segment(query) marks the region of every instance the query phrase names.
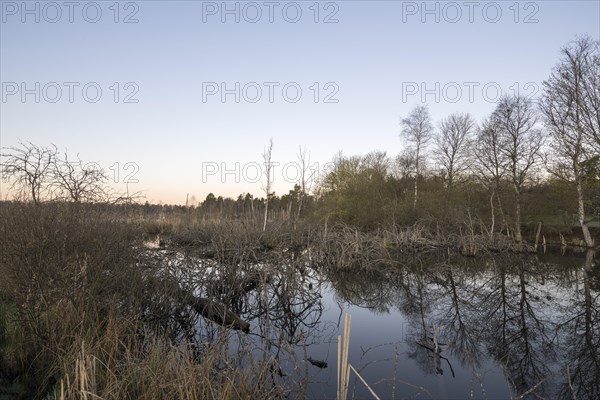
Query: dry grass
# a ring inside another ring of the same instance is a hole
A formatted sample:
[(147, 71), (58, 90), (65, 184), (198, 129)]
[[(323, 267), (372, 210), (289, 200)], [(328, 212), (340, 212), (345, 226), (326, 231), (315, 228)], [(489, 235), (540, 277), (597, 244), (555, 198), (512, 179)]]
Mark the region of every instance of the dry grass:
[(180, 315), (173, 311), (173, 290), (180, 288), (174, 280), (161, 280), (160, 263), (148, 263), (140, 256), (143, 233), (139, 222), (91, 205), (69, 204), (3, 204), (0, 208), (0, 232), (2, 236), (0, 259), (0, 303), (12, 305), (11, 320), (16, 328), (9, 331), (5, 327), (10, 325), (2, 321), (3, 335), (11, 337), (1, 342), (4, 352), (8, 341), (14, 350), (12, 362), (0, 358), (0, 384), (6, 375), (12, 381), (23, 382), (23, 389), (15, 393), (15, 398), (120, 399), (221, 399), (272, 398), (280, 395), (276, 386), (264, 384), (267, 368), (246, 363), (228, 353), (228, 331), (207, 343), (192, 342), (182, 339), (181, 324), (173, 323)]
[(449, 255), (458, 254), (471, 257), (496, 252), (526, 253), (534, 251), (533, 246), (523, 243), (517, 243), (503, 235), (497, 234), (490, 235), (483, 227), (473, 223), (465, 223), (455, 229), (442, 229), (437, 223), (424, 221), (411, 226), (403, 227), (392, 226), (374, 231), (365, 232), (347, 225), (336, 225), (328, 229), (323, 229), (319, 234), (321, 240), (315, 241), (310, 245), (320, 264), (334, 269), (365, 269), (398, 267), (402, 265), (401, 259), (408, 255), (420, 254), (443, 251)]
[(103, 337), (95, 343), (87, 343), (81, 338), (75, 339), (69, 352), (69, 356), (63, 359), (63, 377), (51, 397), (58, 399), (245, 399), (274, 397), (275, 391), (257, 383), (266, 372), (236, 366), (237, 360), (223, 355), (225, 346), (223, 342), (214, 343), (205, 348), (200, 359), (195, 356), (191, 344), (172, 345), (168, 339), (150, 335), (146, 339), (147, 344), (143, 345), (135, 338), (132, 326), (114, 320)]

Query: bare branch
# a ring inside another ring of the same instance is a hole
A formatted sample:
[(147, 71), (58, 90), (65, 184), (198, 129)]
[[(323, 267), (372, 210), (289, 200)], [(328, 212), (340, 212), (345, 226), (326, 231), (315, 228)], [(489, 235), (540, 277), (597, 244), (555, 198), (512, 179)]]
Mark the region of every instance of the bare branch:
[(4, 148), (6, 152), (1, 155), (5, 160), (2, 164), (2, 173), (10, 182), (10, 187), (16, 197), (22, 197), (30, 200), (37, 204), (50, 196), (50, 189), (51, 169), (58, 152), (56, 146), (48, 147), (38, 146), (30, 142), (20, 142), (19, 146)]

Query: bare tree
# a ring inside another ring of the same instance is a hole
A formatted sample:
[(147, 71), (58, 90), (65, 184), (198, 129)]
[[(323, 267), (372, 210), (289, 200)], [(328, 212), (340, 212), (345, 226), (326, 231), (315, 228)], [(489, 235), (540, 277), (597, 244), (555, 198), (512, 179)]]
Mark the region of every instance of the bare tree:
[(499, 128), (500, 137), (499, 150), (506, 157), (509, 176), (514, 190), (515, 206), (515, 238), (517, 242), (522, 242), (521, 227), (521, 199), (524, 186), (533, 175), (536, 167), (542, 162), (541, 151), (544, 142), (541, 131), (536, 127), (537, 121), (536, 111), (531, 100), (523, 96), (503, 96), (492, 114), (493, 123)]
[(549, 170), (560, 178), (574, 183), (577, 191), (578, 211), (578, 218), (587, 247), (594, 247), (594, 242), (586, 222), (584, 187), (584, 163), (597, 154), (600, 150), (594, 143), (600, 144), (600, 84), (600, 57), (599, 44), (588, 36), (567, 45), (561, 51), (561, 60), (554, 68), (548, 80), (544, 82), (544, 92), (540, 102), (540, 108), (544, 117), (546, 126), (551, 134), (553, 152), (556, 157)]
[(273, 165), (271, 160), (272, 160), (273, 139), (271, 138), (269, 142), (269, 145), (265, 147), (262, 155), (264, 164), (264, 174), (266, 180), (262, 190), (266, 193), (264, 216), (263, 229), (264, 232), (266, 229), (267, 222), (268, 216), (268, 209), (270, 196), (272, 196), (271, 187), (272, 189), (272, 169)]
[(418, 199), (418, 183), (419, 167), (422, 162), (423, 153), (427, 144), (432, 137), (433, 127), (427, 105), (418, 105), (411, 111), (407, 117), (401, 120), (402, 135), (411, 145), (414, 149), (415, 153), (415, 172), (414, 195), (414, 200), (413, 207), (416, 211)]
[(507, 160), (505, 156), (500, 150), (500, 128), (490, 119), (486, 119), (482, 123), (477, 132), (476, 138), (474, 142), (472, 155), (475, 157), (471, 167), (484, 184), (490, 191), (491, 223), (490, 235), (493, 235), (495, 224), (495, 212), (494, 199), (496, 199), (497, 203), (504, 225), (507, 226), (500, 196), (500, 184), (506, 173), (507, 164)]
[(84, 163), (77, 155), (77, 161), (69, 161), (68, 154), (66, 150), (63, 158), (55, 157), (53, 162), (52, 171), (52, 181), (51, 185), (54, 187), (56, 194), (59, 199), (81, 202), (86, 201), (90, 202), (99, 201), (106, 197), (106, 191), (104, 185), (108, 178), (102, 167), (96, 163)]
[(300, 187), (300, 195), (298, 201), (298, 207), (297, 212), (296, 219), (299, 219), (302, 208), (304, 204), (304, 200), (310, 191), (314, 180), (314, 175), (315, 171), (311, 171), (310, 162), (310, 153), (307, 153), (307, 149), (299, 146), (298, 158), (300, 165), (300, 178), (298, 183)]
[(400, 180), (408, 180), (415, 167), (414, 153), (408, 149), (405, 149), (402, 153), (398, 154), (394, 159), (393, 166), (393, 173), (396, 178)]
[(454, 113), (440, 121), (438, 134), (434, 138), (434, 142), (435, 146), (433, 152), (436, 160), (443, 169), (447, 179), (447, 189), (450, 194), (457, 176), (467, 170), (469, 165), (468, 160), (468, 145), (470, 142), (470, 136), (477, 125), (469, 113)]
[(362, 162), (363, 168), (369, 171), (371, 175), (376, 175), (382, 177), (387, 176), (390, 170), (390, 166), (391, 162), (386, 152), (380, 151), (372, 151), (364, 156)]
[(38, 146), (30, 142), (20, 142), (18, 147), (4, 148), (8, 151), (1, 156), (6, 159), (2, 164), (2, 173), (11, 181), (10, 188), (14, 191), (16, 196), (21, 195), (28, 197), (36, 204), (42, 201), (44, 197), (49, 194), (52, 170), (58, 151), (55, 146), (50, 147)]

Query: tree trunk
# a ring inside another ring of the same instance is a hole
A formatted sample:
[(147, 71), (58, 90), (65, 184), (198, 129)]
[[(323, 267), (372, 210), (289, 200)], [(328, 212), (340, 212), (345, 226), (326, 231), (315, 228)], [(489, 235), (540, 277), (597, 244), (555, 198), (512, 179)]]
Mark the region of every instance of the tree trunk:
[(578, 202), (578, 217), (584, 238), (585, 243), (588, 248), (594, 248), (594, 241), (591, 235), (588, 227), (585, 221), (585, 211), (584, 202), (583, 189), (581, 179), (577, 171), (575, 175), (577, 192)]
[(534, 247), (536, 251), (538, 246), (539, 240), (541, 233), (542, 223), (541, 220), (538, 224), (538, 226), (535, 239), (535, 245)]
[(301, 212), (304, 199), (304, 189), (302, 189), (302, 191), (298, 200), (298, 205), (296, 217), (296, 220), (299, 220)]
[(415, 163), (415, 173), (414, 194), (414, 200), (413, 207), (416, 212), (417, 207), (418, 191), (418, 184), (419, 164), (419, 149), (417, 148)]
[(448, 170), (448, 181), (446, 195), (446, 200), (445, 204), (446, 210), (449, 210), (451, 202), (453, 202), (451, 200), (453, 189), (453, 167), (451, 166)]
[(521, 205), (520, 190), (516, 185), (515, 188), (515, 224), (515, 239), (518, 243), (522, 241), (521, 226)]
[(506, 219), (505, 213), (504, 213), (499, 191), (500, 191), (500, 186), (497, 182), (495, 190), (498, 207), (503, 226), (500, 228), (499, 232), (502, 233), (502, 229), (506, 229), (506, 233), (508, 237), (510, 234), (509, 226)]
[(265, 201), (265, 207), (264, 218), (263, 227), (263, 231), (266, 231), (266, 228), (268, 216), (268, 202), (269, 204), (268, 198), (268, 194), (267, 197)]
[(494, 202), (494, 198), (495, 192), (493, 189), (490, 197), (491, 215), (490, 240), (491, 239), (493, 238), (494, 231), (495, 225), (495, 221)]
[(413, 207), (416, 211), (417, 206), (418, 190), (418, 185), (417, 180), (418, 182), (418, 176), (415, 176), (414, 191), (414, 200)]
[(39, 202), (38, 195), (37, 197), (38, 192), (37, 188), (37, 184), (38, 183), (34, 182), (31, 187), (32, 201), (33, 199), (34, 204), (38, 204)]

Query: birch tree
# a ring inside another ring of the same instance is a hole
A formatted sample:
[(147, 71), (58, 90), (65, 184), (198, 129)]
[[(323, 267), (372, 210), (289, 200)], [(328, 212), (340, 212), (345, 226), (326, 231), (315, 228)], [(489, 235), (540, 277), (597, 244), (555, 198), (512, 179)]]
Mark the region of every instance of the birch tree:
[(495, 198), (504, 225), (507, 226), (500, 196), (500, 184), (506, 173), (507, 164), (507, 160), (505, 156), (500, 150), (500, 128), (489, 118), (483, 121), (478, 129), (473, 149), (474, 162), (472, 166), (477, 175), (490, 192), (491, 222), (490, 235), (493, 235), (495, 224), (495, 211), (494, 200)]
[(507, 165), (508, 175), (512, 185), (515, 204), (515, 219), (514, 224), (515, 238), (517, 242), (522, 242), (521, 227), (522, 218), (521, 213), (522, 194), (525, 184), (534, 174), (542, 159), (541, 149), (544, 142), (541, 131), (537, 127), (537, 115), (532, 101), (524, 96), (515, 95), (511, 96), (503, 96), (492, 114), (492, 121), (499, 130), (499, 151), (507, 158)]
[(549, 170), (560, 178), (574, 183), (577, 192), (578, 218), (586, 246), (593, 247), (594, 242), (586, 222), (584, 183), (585, 163), (600, 154), (600, 60), (599, 43), (588, 37), (584, 37), (571, 43), (562, 49), (559, 63), (554, 67), (549, 78), (543, 84), (544, 90), (540, 103), (540, 108), (543, 115), (545, 124), (551, 136), (553, 153), (556, 157)]
[(265, 147), (262, 155), (264, 164), (264, 169), (265, 183), (263, 187), (263, 192), (264, 190), (266, 196), (265, 201), (264, 217), (263, 226), (263, 231), (265, 231), (267, 223), (268, 217), (269, 200), (272, 195), (272, 166), (273, 168), (272, 159), (273, 139), (271, 138), (269, 142), (269, 145)]
[(413, 207), (416, 211), (418, 200), (418, 182), (419, 168), (422, 163), (423, 154), (427, 144), (431, 139), (433, 132), (433, 127), (427, 105), (418, 105), (412, 110), (406, 118), (401, 119), (401, 134), (410, 144), (413, 148), (415, 153), (415, 167), (414, 198)]
[(305, 147), (299, 147), (299, 150), (297, 156), (298, 157), (300, 174), (298, 184), (300, 188), (300, 193), (298, 201), (298, 205), (296, 217), (297, 221), (300, 217), (301, 211), (304, 204), (304, 201), (311, 189), (314, 178), (314, 171), (311, 171), (310, 160), (310, 154)]

